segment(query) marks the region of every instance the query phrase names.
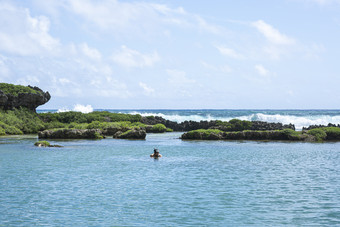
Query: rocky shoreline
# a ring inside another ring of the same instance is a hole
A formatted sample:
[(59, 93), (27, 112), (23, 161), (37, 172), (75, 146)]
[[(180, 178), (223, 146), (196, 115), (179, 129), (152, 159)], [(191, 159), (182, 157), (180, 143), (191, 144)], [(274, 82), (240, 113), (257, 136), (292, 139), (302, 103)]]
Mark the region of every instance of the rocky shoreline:
[[(221, 125), (221, 121), (202, 121), (196, 122), (198, 121), (186, 121), (179, 123), (178, 123), (174, 121), (167, 120), (161, 117), (157, 116), (150, 116), (146, 117), (142, 117), (141, 122), (149, 125), (162, 124), (169, 128), (173, 129), (173, 131), (183, 132), (188, 131), (200, 129), (218, 129), (223, 130), (223, 125)], [(285, 125), (281, 123), (273, 123), (258, 121), (251, 121), (251, 125), (249, 129), (250, 130), (277, 130), (290, 129), (295, 130), (295, 126), (292, 124)]]
[(279, 140), (312, 141), (322, 141), (333, 140), (340, 141), (340, 125), (327, 124), (327, 126), (317, 125), (313, 125), (300, 131), (295, 131), (295, 126), (291, 124), (274, 123), (258, 121), (249, 121), (234, 119), (227, 121), (214, 120), (210, 121), (185, 121), (180, 123), (168, 120), (158, 116), (151, 116), (143, 117), (138, 114), (130, 114), (114, 113), (107, 111), (95, 111), (86, 114), (74, 111), (58, 113), (36, 113), (36, 108), (40, 105), (44, 104), (49, 101), (51, 97), (49, 92), (45, 92), (37, 87), (0, 83), (0, 113), (2, 117), (0, 120), (0, 135), (13, 135), (34, 133), (38, 133), (38, 137), (42, 139), (101, 139), (109, 136), (113, 138), (122, 139), (145, 139), (148, 133), (162, 133), (171, 131), (184, 132), (180, 139), (186, 140), (190, 139), (197, 140)]
[(38, 138), (41, 139), (102, 139), (107, 137), (108, 136), (112, 136), (113, 138), (122, 139), (145, 139), (146, 135), (146, 131), (144, 129), (138, 128), (135, 128), (124, 131), (117, 131), (114, 133), (108, 133), (107, 131), (103, 131), (99, 129), (66, 129), (46, 130), (38, 132)]

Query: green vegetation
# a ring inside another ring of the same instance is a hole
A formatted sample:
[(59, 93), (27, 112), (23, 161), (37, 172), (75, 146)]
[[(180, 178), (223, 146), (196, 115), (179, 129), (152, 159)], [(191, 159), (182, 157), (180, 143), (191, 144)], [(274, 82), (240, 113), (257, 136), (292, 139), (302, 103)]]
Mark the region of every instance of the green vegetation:
[(290, 129), (283, 129), (285, 130), (280, 130), (278, 131), (282, 131), (283, 134), (287, 136), (289, 140), (300, 140), (302, 139), (301, 134), (301, 132), (297, 132), (297, 131)]
[(308, 134), (314, 136), (317, 142), (318, 141), (322, 141), (326, 139), (327, 135), (327, 134), (323, 128), (314, 128), (316, 129), (312, 129), (308, 131)]
[(18, 96), (19, 93), (32, 93), (37, 94), (40, 92), (29, 87), (20, 85), (16, 85), (4, 83), (0, 83), (0, 90), (4, 92), (6, 94), (10, 94), (14, 96)]
[(35, 146), (42, 147), (61, 147), (63, 146), (57, 145), (52, 145), (47, 141), (38, 141), (34, 143)]
[(47, 141), (37, 141), (37, 143), (36, 141), (34, 145), (37, 146), (42, 146), (47, 147), (51, 146), (49, 142)]
[(94, 121), (105, 122), (118, 122), (123, 121), (136, 122), (140, 122), (142, 118), (141, 115), (137, 114), (136, 115), (117, 113), (113, 113), (106, 111), (96, 111), (89, 113), (85, 114), (80, 112), (70, 111), (71, 112), (51, 113), (40, 113), (39, 115), (41, 119), (45, 122), (57, 122), (70, 124), (71, 123), (90, 123)]
[(318, 140), (318, 141), (329, 140), (340, 140), (340, 128), (334, 127), (321, 127), (323, 128), (319, 128), (313, 129), (308, 131), (308, 134), (315, 136)]
[(184, 139), (212, 140), (220, 139), (229, 140), (281, 140), (298, 141), (319, 142), (333, 140), (340, 140), (340, 128), (334, 127), (325, 127), (321, 128), (318, 128), (307, 131), (295, 131), (291, 129), (277, 130), (258, 131), (252, 130), (247, 130), (230, 132), (226, 132), (218, 130), (214, 130), (210, 129), (206, 130), (202, 129), (190, 131), (183, 134), (181, 138)]
[(95, 138), (93, 139), (103, 139), (104, 138), (99, 132), (95, 132), (94, 135)]
[(233, 119), (228, 122), (226, 120), (225, 122), (221, 121), (217, 121), (217, 127), (218, 125), (220, 129), (224, 131), (239, 131), (250, 130), (252, 125), (252, 122), (250, 121), (241, 120), (237, 119)]
[(3, 111), (5, 110), (0, 110), (0, 127), (5, 130), (6, 134), (11, 134), (9, 135), (17, 134), (21, 134), (26, 133), (24, 134), (36, 133), (40, 130), (45, 129), (45, 126), (43, 122), (34, 111), (24, 108), (20, 108), (18, 109), (11, 110)]
[[(142, 118), (139, 114), (135, 115), (116, 113), (112, 113), (105, 111), (101, 112), (97, 111), (91, 113), (85, 114), (84, 113), (71, 111), (72, 112), (54, 113), (42, 113), (38, 114), (32, 110), (23, 107), (18, 109), (8, 110), (4, 110), (0, 109), (0, 135), (15, 135), (36, 133), (43, 130), (50, 129), (56, 130), (57, 129), (99, 129), (106, 135), (113, 135), (119, 131), (124, 132), (135, 127), (139, 127), (150, 132), (165, 132), (172, 131), (171, 129), (167, 128), (162, 124), (158, 124), (153, 126), (146, 125), (140, 122)], [(102, 137), (99, 134), (98, 137)]]
[(224, 132), (223, 131), (216, 129), (200, 129), (196, 130), (193, 130), (186, 133), (182, 135), (182, 138), (185, 137), (185, 139), (195, 139), (206, 140), (219, 139), (223, 139), (218, 135), (220, 135)]
[(326, 132), (327, 135), (327, 138), (325, 139), (330, 140), (340, 140), (340, 128), (334, 127), (326, 127), (322, 129)]
[(6, 135), (6, 133), (4, 129), (2, 128), (0, 128), (0, 136), (5, 135)]
[(157, 133), (162, 133), (167, 131), (167, 129), (165, 125), (161, 124), (156, 124), (155, 126), (154, 124), (150, 130), (150, 132)]

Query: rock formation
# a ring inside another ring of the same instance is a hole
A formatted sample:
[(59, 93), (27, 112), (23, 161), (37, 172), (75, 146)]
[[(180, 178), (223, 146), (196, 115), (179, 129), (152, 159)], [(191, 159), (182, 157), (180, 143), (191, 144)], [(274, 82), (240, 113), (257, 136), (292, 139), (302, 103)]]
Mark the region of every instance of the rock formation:
[(144, 129), (138, 128), (133, 128), (133, 129), (123, 132), (117, 132), (113, 137), (113, 138), (124, 139), (145, 139), (146, 137), (146, 131)]
[[(186, 121), (179, 123), (172, 121), (170, 121), (158, 116), (151, 116), (149, 117), (143, 117), (141, 121), (143, 123), (149, 125), (162, 124), (169, 128), (173, 129), (175, 131), (188, 131), (200, 129), (219, 129), (223, 131), (228, 131), (222, 127), (224, 126), (222, 126), (218, 125), (218, 121), (202, 121), (198, 122), (194, 121)], [(258, 121), (252, 121), (251, 129), (250, 127), (249, 130), (277, 130), (290, 129), (295, 130), (295, 126), (292, 124), (284, 125), (281, 123), (273, 123)]]
[(38, 132), (38, 138), (40, 139), (44, 138), (49, 139), (101, 139), (103, 138), (101, 130), (97, 129), (60, 129), (58, 130), (46, 130)]
[(50, 96), (49, 92), (45, 92), (40, 89), (41, 88), (29, 86), (28, 87), (36, 91), (36, 93), (18, 93), (17, 95), (6, 93), (4, 93), (1, 89), (0, 92), (0, 108), (7, 110), (13, 109), (14, 108), (25, 107), (27, 108), (35, 111), (37, 107), (46, 103), (50, 100), (51, 96)]

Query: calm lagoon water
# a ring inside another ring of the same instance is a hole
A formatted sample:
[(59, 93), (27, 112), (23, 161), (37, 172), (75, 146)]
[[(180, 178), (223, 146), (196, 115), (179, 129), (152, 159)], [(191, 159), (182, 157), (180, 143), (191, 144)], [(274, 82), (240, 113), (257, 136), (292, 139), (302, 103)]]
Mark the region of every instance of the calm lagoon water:
[[(108, 139), (102, 140), (62, 140), (49, 142), (65, 146), (61, 148), (34, 148), (33, 143), (38, 139), (34, 136), (8, 137), (0, 137), (0, 226), (34, 226), (38, 225), (57, 226), (227, 226), (268, 226), (287, 225), (292, 226), (311, 225), (340, 226), (340, 143), (311, 143), (207, 141), (182, 141), (177, 139), (181, 133), (168, 133), (166, 134), (149, 134), (144, 141)], [(157, 161), (149, 157), (155, 147), (159, 148), (162, 158)]]

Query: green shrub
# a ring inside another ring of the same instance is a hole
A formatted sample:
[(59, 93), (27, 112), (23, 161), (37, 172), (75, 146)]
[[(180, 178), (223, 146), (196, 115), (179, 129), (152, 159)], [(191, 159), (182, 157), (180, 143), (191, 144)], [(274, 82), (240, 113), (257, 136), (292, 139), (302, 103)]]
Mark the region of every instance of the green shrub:
[(316, 129), (312, 129), (307, 132), (309, 134), (315, 137), (317, 141), (322, 141), (326, 139), (327, 135), (324, 129), (325, 128), (314, 128)]
[(40, 92), (29, 87), (20, 85), (16, 85), (5, 83), (0, 83), (0, 90), (4, 92), (6, 94), (10, 94), (14, 96), (18, 96), (19, 93), (32, 93), (37, 94)]
[(87, 129), (103, 129), (104, 125), (102, 122), (98, 121), (94, 121), (92, 122), (87, 125)]
[[(6, 111), (2, 110), (0, 112), (0, 122), (1, 122), (20, 130), (22, 132), (18, 134), (27, 133), (35, 133), (45, 128), (45, 126), (38, 116), (35, 112), (26, 108), (17, 108), (19, 109), (9, 110)], [(15, 133), (13, 130), (16, 130), (12, 128), (12, 132)]]
[(292, 129), (285, 129), (281, 130), (277, 130), (280, 131), (285, 135), (286, 135), (289, 140), (300, 140), (301, 138), (301, 133), (296, 131)]
[(96, 132), (94, 134), (95, 139), (103, 139), (104, 138), (100, 133)]
[(2, 130), (3, 129), (4, 130), (6, 134), (11, 135), (20, 135), (24, 133), (19, 129), (14, 126), (9, 125), (3, 122), (0, 122), (0, 126)]
[(118, 122), (122, 121), (137, 122), (141, 121), (141, 116), (137, 114), (137, 115), (126, 114), (118, 113), (113, 113), (106, 111), (96, 111), (89, 113), (85, 114), (80, 112), (70, 111), (69, 112), (53, 113), (40, 113), (39, 115), (41, 119), (45, 122), (58, 121), (64, 123), (90, 123), (94, 121), (105, 122)]
[(86, 123), (73, 123), (75, 122), (71, 123), (67, 126), (68, 128), (77, 129), (86, 129), (88, 128), (88, 124)]
[(66, 124), (64, 123), (62, 123), (58, 121), (51, 121), (53, 122), (48, 122), (44, 123), (45, 129), (49, 129), (60, 128), (65, 128), (66, 126)]
[(167, 128), (166, 127), (165, 125), (161, 124), (156, 124), (155, 126), (154, 124), (150, 130), (151, 132), (156, 133), (161, 133), (165, 132)]
[(209, 140), (212, 136), (213, 135), (218, 135), (222, 133), (223, 133), (223, 131), (216, 129), (199, 129), (197, 130), (193, 130), (186, 133), (185, 134), (186, 139), (201, 139), (205, 140), (205, 139)]
[(120, 137), (123, 137), (127, 135), (133, 131), (130, 129), (126, 131), (121, 134), (120, 133)]
[(145, 128), (146, 126), (146, 125), (140, 122), (134, 122), (130, 124), (132, 125), (130, 126), (137, 126), (141, 128)]
[(6, 135), (5, 130), (2, 128), (0, 128), (0, 137), (2, 135)]
[(340, 140), (340, 128), (334, 127), (324, 127), (326, 128), (322, 128), (325, 132), (327, 135), (326, 139), (329, 140)]
[(239, 131), (250, 130), (252, 125), (252, 122), (250, 121), (241, 120), (237, 119), (233, 119), (228, 122), (224, 121), (226, 122), (220, 121), (216, 121), (216, 125), (219, 126), (221, 126), (221, 129), (223, 129), (223, 131)]

